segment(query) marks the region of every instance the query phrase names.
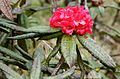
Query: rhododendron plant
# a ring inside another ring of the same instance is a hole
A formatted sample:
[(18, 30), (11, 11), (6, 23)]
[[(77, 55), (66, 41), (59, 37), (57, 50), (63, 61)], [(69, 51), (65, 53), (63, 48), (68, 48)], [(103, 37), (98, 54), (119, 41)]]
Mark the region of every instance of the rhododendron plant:
[(77, 6), (71, 7), (73, 6), (68, 6), (65, 8), (60, 8), (56, 9), (56, 10), (53, 14), (53, 15), (50, 19), (50, 26), (53, 28), (61, 28), (63, 33), (67, 34), (68, 35), (72, 35), (74, 33), (81, 35), (83, 35), (87, 33), (91, 34), (92, 32), (92, 30), (93, 22), (88, 10), (84, 9), (84, 6)]
[[(120, 33), (119, 13), (120, 7), (119, 2), (112, 2), (107, 0), (0, 0), (0, 79), (120, 79), (120, 72), (119, 51), (120, 47), (119, 43)], [(49, 21), (45, 20), (51, 15), (51, 10), (53, 14)], [(95, 23), (93, 31), (92, 32), (93, 20)], [(63, 8), (58, 6), (66, 6)], [(115, 61), (111, 58), (114, 57)], [(110, 4), (114, 3), (114, 5)], [(99, 44), (96, 43), (99, 42)], [(92, 34), (94, 35), (89, 35)]]

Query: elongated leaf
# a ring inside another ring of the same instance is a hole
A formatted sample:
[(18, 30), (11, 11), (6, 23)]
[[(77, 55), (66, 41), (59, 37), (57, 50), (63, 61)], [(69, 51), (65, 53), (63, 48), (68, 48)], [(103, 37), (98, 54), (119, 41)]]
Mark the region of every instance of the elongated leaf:
[(6, 63), (9, 64), (17, 65), (18, 66), (23, 69), (27, 70), (27, 68), (28, 67), (24, 66), (24, 64), (20, 62), (13, 59), (10, 59), (6, 57), (0, 56), (0, 60), (1, 60)]
[(15, 47), (22, 55), (24, 57), (29, 60), (33, 60), (31, 56), (25, 51), (20, 47), (18, 46), (20, 45), (15, 45)]
[(28, 62), (28, 60), (27, 60), (18, 54), (6, 48), (0, 46), (0, 52), (8, 55), (17, 60), (25, 62)]
[(47, 40), (51, 39), (62, 36), (64, 34), (61, 32), (57, 32), (49, 35), (42, 36), (37, 40)]
[(30, 76), (30, 79), (39, 79), (41, 70), (41, 59), (40, 61), (41, 58), (39, 53), (42, 53), (40, 52), (38, 53), (36, 54), (38, 54), (35, 58), (33, 62), (32, 68)]
[(33, 26), (35, 27), (31, 27), (27, 29), (23, 30), (24, 32), (37, 33), (51, 33), (60, 31), (60, 29), (54, 29), (49, 26)]
[(5, 33), (2, 34), (1, 32), (0, 41), (0, 46), (3, 42), (4, 44), (5, 38), (6, 40), (7, 34)]
[(4, 64), (0, 62), (0, 69), (4, 71), (6, 75), (7, 78), (10, 79), (23, 79), (19, 74), (11, 69), (11, 68)]
[(22, 13), (20, 16), (20, 23), (22, 27), (26, 27), (27, 29), (28, 23), (28, 18), (26, 14)]
[(68, 70), (61, 74), (55, 76), (47, 77), (43, 77), (43, 79), (64, 79), (69, 76), (73, 74), (75, 69), (75, 66), (72, 67), (72, 68)]
[(9, 28), (13, 30), (22, 32), (27, 33), (50, 33), (59, 32), (60, 30), (61, 29), (56, 29), (52, 28), (49, 26), (37, 26), (31, 27), (27, 29), (24, 28), (16, 25), (12, 23), (9, 21), (0, 21), (0, 24), (4, 25), (0, 27), (4, 27)]
[(0, 9), (4, 14), (5, 16), (11, 20), (13, 20), (13, 16), (11, 10), (12, 12), (12, 7), (10, 5), (10, 0), (0, 0)]
[[(89, 63), (89, 67), (93, 69), (100, 68), (103, 66), (101, 63), (95, 62), (97, 61), (92, 58), (90, 53), (88, 53), (90, 52), (85, 49), (84, 50), (82, 46), (80, 42), (79, 44), (79, 42), (76, 38), (76, 42), (79, 50), (80, 52), (80, 53), (82, 56), (82, 58), (84, 61), (88, 61)], [(83, 54), (84, 55), (82, 55), (82, 54)]]
[(10, 20), (5, 19), (0, 17), (0, 22), (4, 22), (11, 23), (15, 24), (16, 23)]
[[(14, 27), (16, 25), (3, 21), (0, 20), (0, 25), (4, 25), (2, 26), (0, 26), (0, 27), (4, 27), (12, 29), (14, 29)], [(13, 26), (13, 27), (9, 27), (12, 26)]]
[(11, 37), (7, 37), (7, 39), (15, 40), (26, 39), (32, 38), (41, 37), (37, 40), (47, 40), (55, 38), (63, 35), (63, 33), (61, 32), (57, 32), (52, 34), (47, 34), (33, 33), (29, 33), (15, 36)]
[(2, 27), (0, 27), (0, 31), (7, 33), (11, 32), (10, 31), (9, 29)]
[(75, 62), (77, 57), (76, 48), (76, 44), (74, 39), (73, 36), (70, 36), (64, 35), (62, 39), (61, 46), (61, 51), (66, 61), (70, 68), (71, 67), (75, 64)]
[(0, 27), (12, 29), (11, 30), (21, 31), (25, 29), (26, 28), (24, 28), (20, 26), (16, 25), (16, 23), (12, 21), (6, 19), (0, 18), (0, 25), (3, 25), (1, 26)]
[(18, 26), (17, 25), (5, 22), (1, 22), (0, 20), (0, 25), (3, 25), (1, 26), (0, 27), (6, 28), (10, 28), (8, 29), (14, 30), (20, 32), (22, 32), (25, 28)]
[(35, 33), (28, 33), (26, 34), (19, 35), (12, 37), (7, 37), (7, 39), (15, 40), (26, 39), (36, 37), (40, 35), (41, 34)]
[(40, 57), (40, 61), (39, 59), (40, 62), (44, 61), (45, 57), (45, 52), (42, 48), (38, 47), (35, 51), (34, 56), (34, 58), (38, 56), (39, 54)]
[(10, 75), (8, 73), (4, 72), (5, 75), (7, 79), (16, 79), (14, 78)]
[(30, 76), (30, 79), (39, 79), (41, 70), (41, 65), (40, 67), (41, 63), (40, 65), (41, 62), (39, 61), (40, 57), (41, 56), (37, 56), (34, 61), (33, 64)]
[(99, 13), (99, 9), (97, 7), (94, 7), (90, 8), (90, 13), (93, 20), (94, 20)]
[(115, 67), (116, 65), (114, 61), (107, 52), (100, 47), (93, 39), (89, 38), (85, 39), (85, 38), (81, 36), (77, 36), (77, 37), (79, 41), (86, 49), (90, 51), (91, 54), (97, 58), (104, 64), (110, 67)]
[(100, 6), (98, 7), (99, 9), (99, 11), (102, 16), (104, 13), (104, 7)]

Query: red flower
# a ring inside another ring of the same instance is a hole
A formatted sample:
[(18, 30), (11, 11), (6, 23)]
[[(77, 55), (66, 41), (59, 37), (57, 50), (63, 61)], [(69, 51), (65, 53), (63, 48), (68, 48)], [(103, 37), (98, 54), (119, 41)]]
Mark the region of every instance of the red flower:
[(68, 35), (72, 35), (73, 33), (74, 32), (80, 35), (85, 35), (83, 34), (89, 33), (91, 34), (92, 33), (92, 29), (93, 23), (92, 19), (87, 9), (86, 11), (84, 8), (84, 6), (80, 6), (80, 7), (77, 6), (73, 7), (69, 6), (65, 8), (58, 8), (53, 14), (52, 18), (50, 18), (50, 26), (53, 28), (61, 28), (63, 33), (64, 33)]

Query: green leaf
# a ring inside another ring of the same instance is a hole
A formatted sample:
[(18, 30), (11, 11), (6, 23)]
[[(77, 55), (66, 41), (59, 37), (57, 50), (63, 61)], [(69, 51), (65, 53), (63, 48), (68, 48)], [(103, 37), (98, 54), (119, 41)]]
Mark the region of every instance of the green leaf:
[(104, 13), (104, 9), (105, 11), (104, 7), (100, 6), (98, 7), (99, 9), (99, 11), (102, 16)]
[(7, 39), (15, 40), (26, 39), (32, 38), (41, 37), (37, 40), (47, 40), (55, 38), (63, 35), (63, 33), (61, 32), (57, 32), (52, 34), (47, 34), (33, 33), (29, 33), (15, 36), (11, 37), (7, 37)]
[(31, 74), (30, 75), (30, 79), (39, 79), (41, 70), (41, 62), (38, 60), (40, 60), (40, 56), (37, 56), (34, 60), (32, 67)]
[(15, 22), (2, 18), (0, 18), (0, 22), (4, 22), (11, 23), (15, 23)]
[(6, 48), (0, 46), (0, 52), (4, 54), (8, 55), (13, 58), (20, 61), (24, 62), (28, 62), (29, 61), (18, 54)]
[(6, 40), (6, 37), (10, 34), (2, 33), (0, 35), (0, 45), (4, 44)]
[(17, 66), (23, 69), (27, 70), (27, 67), (22, 63), (16, 60), (7, 58), (8, 57), (0, 56), (0, 60), (1, 60), (6, 63), (8, 64), (12, 64)]
[(23, 32), (36, 33), (52, 33), (60, 31), (60, 29), (56, 29), (52, 28), (49, 26), (33, 26), (35, 27), (31, 27), (27, 29), (23, 30)]
[(112, 56), (111, 58), (110, 55), (96, 43), (93, 39), (89, 38), (85, 38), (82, 36), (77, 36), (78, 39), (81, 44), (89, 51), (90, 51), (91, 54), (98, 59), (104, 64), (110, 67), (115, 67), (116, 65), (113, 59), (112, 60)]
[(1, 26), (0, 27), (8, 28), (13, 30), (22, 31), (26, 29), (20, 26), (18, 26), (14, 23), (9, 23), (9, 21), (7, 22), (3, 21), (3, 23), (0, 19), (0, 25), (3, 25)]
[(77, 58), (76, 48), (76, 44), (73, 36), (70, 36), (64, 35), (61, 42), (61, 51), (66, 61), (70, 68), (71, 67), (74, 65)]
[(0, 27), (0, 29), (2, 32), (9, 33), (11, 31), (9, 29), (2, 27)]
[(95, 19), (99, 12), (99, 9), (96, 7), (91, 7), (90, 9), (90, 13), (93, 20)]
[(24, 57), (29, 60), (33, 60), (31, 56), (18, 45), (14, 45), (14, 46), (22, 55)]
[(10, 75), (8, 73), (4, 72), (4, 73), (7, 78), (8, 79), (16, 79), (14, 78)]
[(39, 79), (41, 71), (41, 53), (40, 55), (41, 52), (37, 50), (41, 50), (39, 49), (37, 49), (36, 53), (37, 51), (37, 55), (34, 59), (31, 71), (30, 78), (31, 79)]
[(47, 77), (43, 77), (43, 79), (64, 79), (69, 76), (73, 74), (75, 70), (75, 66), (73, 66), (73, 67), (61, 74), (59, 74), (55, 76)]
[(5, 74), (8, 79), (23, 79), (19, 74), (11, 69), (11, 68), (4, 64), (0, 62), (0, 69), (4, 71)]
[(41, 36), (38, 40), (47, 40), (51, 39), (62, 36), (64, 34), (61, 32), (58, 32), (48, 35)]
[(28, 18), (26, 14), (22, 13), (20, 16), (20, 22), (21, 26), (27, 28), (28, 24)]
[(9, 26), (14, 26), (14, 24), (5, 22), (3, 21), (4, 22), (0, 21), (0, 25), (2, 25), (4, 26), (0, 26), (0, 27), (4, 27), (13, 29), (13, 28)]
[(42, 48), (38, 47), (38, 49), (37, 47), (34, 54), (34, 58), (38, 56), (39, 55), (40, 56), (40, 60), (38, 61), (42, 62), (45, 58), (45, 52)]
[(84, 50), (82, 46), (80, 42), (79, 44), (79, 42), (76, 38), (76, 42), (80, 52), (82, 52), (80, 54), (82, 55), (82, 59), (85, 61), (88, 61), (89, 62), (88, 66), (93, 69), (100, 68), (103, 66), (101, 63), (95, 62), (97, 61), (92, 58), (90, 53), (85, 49)]
[(36, 37), (40, 35), (41, 34), (35, 33), (28, 33), (26, 34), (19, 35), (12, 37), (7, 37), (7, 39), (15, 40), (26, 39)]

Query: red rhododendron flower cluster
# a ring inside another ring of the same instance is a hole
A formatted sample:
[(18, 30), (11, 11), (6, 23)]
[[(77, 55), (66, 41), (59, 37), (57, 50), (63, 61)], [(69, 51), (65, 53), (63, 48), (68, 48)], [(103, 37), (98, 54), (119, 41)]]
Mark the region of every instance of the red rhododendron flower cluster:
[(88, 11), (89, 10), (84, 9), (84, 6), (77, 6), (71, 7), (73, 6), (69, 6), (65, 8), (58, 8), (53, 14), (52, 18), (50, 18), (50, 26), (53, 28), (61, 28), (63, 33), (67, 34), (68, 35), (72, 35), (73, 33), (73, 32), (80, 35), (85, 35), (83, 34), (89, 33), (91, 34), (92, 33), (92, 29), (93, 23), (92, 19)]

